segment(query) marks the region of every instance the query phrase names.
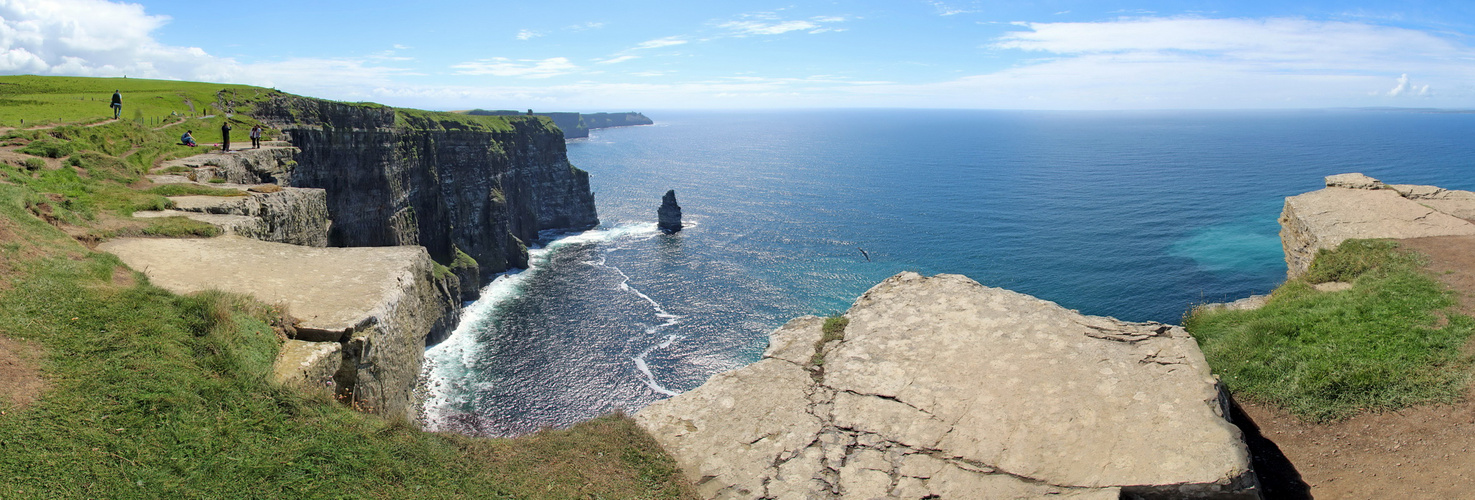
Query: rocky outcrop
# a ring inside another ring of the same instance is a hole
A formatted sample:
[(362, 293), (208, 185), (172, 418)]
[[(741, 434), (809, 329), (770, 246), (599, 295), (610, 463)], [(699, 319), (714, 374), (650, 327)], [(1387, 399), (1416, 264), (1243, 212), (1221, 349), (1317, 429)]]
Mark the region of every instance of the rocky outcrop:
[(682, 215), (681, 208), (677, 203), (674, 190), (670, 190), (663, 196), (661, 205), (658, 209), (658, 229), (667, 234), (678, 232), (682, 229)]
[(168, 171), (172, 167), (183, 167), (189, 169), (189, 180), (203, 183), (212, 181), (239, 184), (268, 184), (291, 185), (291, 174), (296, 165), (297, 149), (284, 142), (265, 142), (262, 148), (237, 150), (227, 153), (216, 151), (163, 162), (156, 170)]
[(231, 236), (206, 239), (119, 238), (100, 244), (99, 249), (115, 254), (131, 267), (145, 273), (153, 284), (180, 294), (220, 288), (252, 296), (266, 303), (284, 304), (291, 315), (299, 319), (294, 340), (306, 343), (332, 343), (327, 347), (289, 342), (276, 366), (276, 378), (284, 383), (316, 388), (329, 385), (321, 378), (332, 367), (333, 391), (359, 408), (388, 415), (408, 415), (412, 407), (410, 396), (419, 374), (427, 335), (446, 325), (445, 316), (455, 311), (455, 303), (448, 303), (447, 285), (435, 275), (428, 254), (420, 247), (318, 248), (261, 241)]
[(844, 316), (850, 321), (839, 338), (825, 336), (823, 318), (797, 318), (773, 333), (763, 359), (746, 367), (714, 376), (696, 390), (654, 404), (638, 413), (635, 420), (659, 441), (706, 498), (1224, 498), (1258, 498), (1257, 485), (1240, 432), (1227, 421), (1224, 397), (1194, 341), (1181, 327), (1081, 315), (1055, 304), (1006, 290), (984, 287), (962, 276), (901, 273), (870, 289)]
[(326, 189), (333, 222), (329, 244), (336, 246), (421, 245), (438, 263), (451, 263), (458, 249), (479, 263), (482, 276), (526, 265), (526, 246), (544, 230), (589, 228), (598, 222), (587, 173), (570, 165), (561, 133), (544, 118), (523, 116), (442, 118), (439, 114), (391, 110), (376, 106), (302, 101), (297, 98), (283, 98), (257, 108), (258, 117), (284, 128), (299, 152), (289, 183), (293, 186)]
[(282, 188), (272, 185), (270, 192), (243, 191), (244, 196), (183, 196), (169, 197), (176, 207), (171, 210), (143, 212), (135, 212), (134, 217), (153, 217), (183, 216), (218, 226), (226, 233), (267, 241), (319, 247), (327, 246), (330, 223), (326, 201), (326, 192), (321, 189), (299, 188)]
[(1388, 186), (1377, 180), (1360, 174), (1341, 174), (1325, 178), (1328, 188), (1287, 198), (1280, 219), (1282, 229), (1280, 233), (1290, 279), (1306, 273), (1317, 251), (1333, 249), (1346, 239), (1389, 238), (1410, 238), (1475, 234), (1475, 193), (1464, 191), (1451, 191), (1429, 186)]
[(314, 342), (292, 339), (284, 343), (274, 364), (272, 378), (275, 383), (307, 392), (319, 392), (336, 395), (335, 378), (343, 367), (342, 344), (335, 342)]
[(653, 124), (653, 121), (641, 113), (637, 112), (621, 112), (619, 113), (592, 113), (582, 114), (581, 117), (585, 125), (591, 129), (617, 127), (626, 126), (649, 125)]

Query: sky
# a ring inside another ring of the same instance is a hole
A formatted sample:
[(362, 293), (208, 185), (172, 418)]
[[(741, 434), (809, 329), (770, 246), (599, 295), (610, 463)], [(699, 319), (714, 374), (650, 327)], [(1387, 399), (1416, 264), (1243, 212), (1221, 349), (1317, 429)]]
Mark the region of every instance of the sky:
[(1475, 108), (1475, 2), (1379, 1), (1053, 1), (1019, 2), (954, 0), (787, 1), (735, 0), (720, 2), (573, 0), (514, 1), (258, 1), (222, 5), (201, 1), (0, 0), (0, 74), (116, 76), (253, 84), (316, 97), (431, 109), (534, 109), (548, 111), (609, 111), (674, 109), (875, 108), (1094, 109), (1236, 109), (1362, 107)]

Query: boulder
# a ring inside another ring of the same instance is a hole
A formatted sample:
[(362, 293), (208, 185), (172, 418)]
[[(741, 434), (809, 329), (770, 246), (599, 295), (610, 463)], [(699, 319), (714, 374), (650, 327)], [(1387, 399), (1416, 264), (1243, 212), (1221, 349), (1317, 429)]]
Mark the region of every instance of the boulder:
[(335, 393), (334, 380), (343, 366), (342, 345), (336, 342), (310, 342), (292, 339), (284, 343), (273, 366), (272, 378), (275, 383), (305, 391), (330, 393)]
[(669, 190), (663, 197), (662, 204), (658, 209), (658, 228), (663, 232), (667, 234), (671, 234), (682, 230), (682, 215), (681, 208), (677, 203), (674, 190)]
[(1373, 190), (1386, 188), (1387, 186), (1379, 180), (1360, 173), (1345, 173), (1324, 177), (1326, 187), (1335, 187), (1351, 189), (1360, 189)]
[(823, 318), (797, 318), (774, 332), (764, 357), (752, 365), (715, 376), (700, 387), (637, 412), (635, 420), (669, 451), (704, 498), (1184, 498), (1259, 499), (1257, 482), (1240, 431), (1226, 420), (1225, 398), (1196, 344), (1181, 327), (1087, 316), (1030, 296), (981, 285), (963, 276), (901, 273), (868, 290), (844, 316), (850, 320), (841, 339), (823, 342)]
[[(1410, 238), (1475, 234), (1475, 223), (1430, 206), (1430, 202), (1450, 202), (1444, 209), (1454, 211), (1465, 202), (1457, 195), (1440, 195), (1429, 190), (1406, 186), (1402, 189), (1386, 189), (1331, 187), (1287, 198), (1280, 219), (1282, 229), (1280, 233), (1290, 279), (1304, 274), (1318, 251), (1322, 249), (1333, 249), (1346, 239), (1393, 238)], [(1342, 174), (1326, 178), (1328, 185), (1383, 185), (1380, 181), (1357, 174)], [(1475, 212), (1475, 199), (1471, 199), (1468, 206)], [(1434, 196), (1448, 196), (1452, 198), (1430, 198)]]

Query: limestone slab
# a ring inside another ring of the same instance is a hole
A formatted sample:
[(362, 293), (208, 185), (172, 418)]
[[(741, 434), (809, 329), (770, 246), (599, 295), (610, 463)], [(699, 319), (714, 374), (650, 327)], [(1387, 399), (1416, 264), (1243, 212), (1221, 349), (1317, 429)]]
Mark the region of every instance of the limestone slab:
[(1355, 189), (1329, 187), (1324, 189), (1287, 198), (1280, 218), (1282, 242), (1290, 278), (1304, 274), (1320, 249), (1333, 249), (1346, 239), (1389, 238), (1410, 238), (1475, 234), (1475, 224), (1406, 198), (1393, 189)]
[[(635, 417), (668, 451), (707, 498), (1117, 498), (1124, 490), (1155, 498), (1258, 498), (1257, 485), (1240, 432), (1225, 419), (1221, 392), (1194, 340), (1181, 327), (1082, 315), (1049, 302), (1001, 289), (985, 287), (962, 276), (901, 273), (870, 289), (845, 315), (850, 321), (842, 339), (820, 351), (822, 362), (812, 363), (823, 319), (800, 318), (775, 331), (765, 358), (750, 366), (715, 376), (697, 390), (651, 405)], [(784, 443), (753, 452), (753, 443)]]
[(263, 302), (286, 304), (289, 313), (300, 320), (297, 329), (299, 337), (343, 342), (344, 367), (334, 378), (339, 395), (367, 410), (388, 414), (409, 414), (411, 393), (420, 371), (426, 336), (458, 303), (442, 289), (433, 275), (432, 263), (423, 247), (320, 248), (269, 242), (233, 236), (206, 239), (171, 239), (121, 238), (102, 243), (98, 249), (118, 255), (129, 266), (146, 274), (153, 284), (180, 294), (217, 289), (250, 295)]
[(422, 247), (318, 248), (268, 242), (233, 236), (223, 236), (218, 238), (198, 239), (119, 238), (105, 242), (98, 249), (117, 255), (132, 268), (144, 272), (153, 284), (177, 293), (190, 293), (212, 289), (226, 289), (250, 295), (268, 303), (285, 303), (305, 328), (343, 331), (355, 327), (376, 316), (389, 297), (399, 294), (404, 282), (413, 281), (412, 271), (417, 260), (429, 260)]

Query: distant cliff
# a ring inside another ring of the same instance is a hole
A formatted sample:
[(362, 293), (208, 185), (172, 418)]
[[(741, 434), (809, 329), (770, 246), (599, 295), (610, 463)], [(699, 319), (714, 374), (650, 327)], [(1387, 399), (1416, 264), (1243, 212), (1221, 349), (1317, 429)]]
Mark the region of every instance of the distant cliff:
[[(564, 132), (565, 138), (570, 139), (588, 137), (588, 129), (654, 124), (652, 120), (638, 112), (584, 114), (571, 112), (548, 112), (546, 113), (533, 113), (532, 116), (547, 116)], [(487, 110), (477, 109), (466, 112), (466, 114), (476, 116), (502, 116), (527, 115), (523, 112), (510, 110)]]
[(478, 262), (484, 275), (526, 265), (526, 244), (536, 239), (540, 230), (589, 228), (599, 223), (587, 173), (569, 164), (563, 139), (549, 120), (534, 116), (461, 116), (285, 96), (257, 106), (257, 117), (287, 130), (293, 145), (301, 149), (290, 177), (291, 186), (325, 188), (333, 221), (330, 244), (336, 246), (422, 245), (441, 264), (453, 263), (458, 249)]

